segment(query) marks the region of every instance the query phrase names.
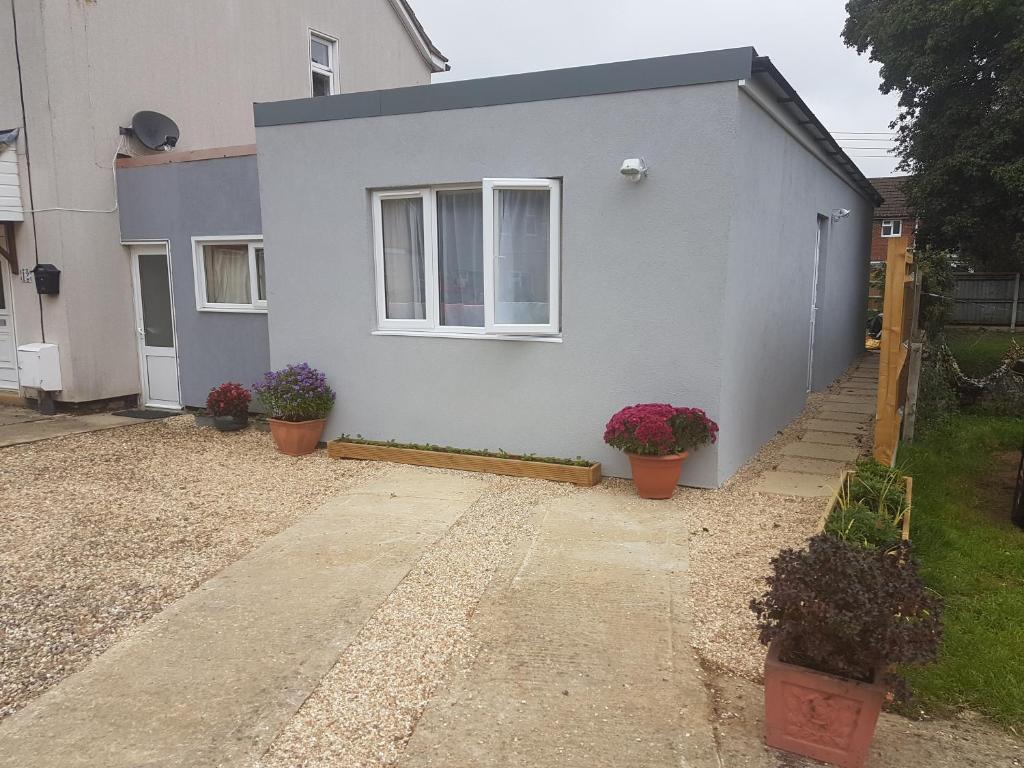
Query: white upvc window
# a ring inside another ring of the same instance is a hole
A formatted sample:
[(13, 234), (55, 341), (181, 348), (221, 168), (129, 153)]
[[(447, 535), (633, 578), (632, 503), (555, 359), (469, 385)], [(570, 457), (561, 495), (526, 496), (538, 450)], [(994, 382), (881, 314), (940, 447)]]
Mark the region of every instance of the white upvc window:
[(560, 330), (560, 182), (549, 179), (484, 179), (481, 183), (374, 192), (372, 196), (378, 332), (407, 332), (450, 336), (555, 338)]
[(902, 220), (898, 219), (889, 219), (881, 221), (881, 237), (900, 237), (902, 234)]
[(197, 310), (205, 311), (244, 313), (249, 312), (265, 313), (267, 309), (267, 290), (264, 246), (260, 235), (240, 236), (192, 237)]
[(311, 95), (315, 97), (331, 95), (339, 93), (338, 84), (338, 57), (337, 52), (338, 42), (335, 38), (310, 30), (309, 44), (310, 62), (310, 77)]

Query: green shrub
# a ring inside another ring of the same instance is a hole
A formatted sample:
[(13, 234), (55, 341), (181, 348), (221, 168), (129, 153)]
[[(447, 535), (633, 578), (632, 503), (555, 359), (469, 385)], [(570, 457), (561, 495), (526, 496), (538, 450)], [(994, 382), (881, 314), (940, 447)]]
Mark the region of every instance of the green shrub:
[(897, 544), (901, 539), (901, 528), (891, 516), (883, 514), (861, 502), (848, 504), (838, 503), (826, 520), (824, 532), (855, 546), (866, 549), (887, 549)]

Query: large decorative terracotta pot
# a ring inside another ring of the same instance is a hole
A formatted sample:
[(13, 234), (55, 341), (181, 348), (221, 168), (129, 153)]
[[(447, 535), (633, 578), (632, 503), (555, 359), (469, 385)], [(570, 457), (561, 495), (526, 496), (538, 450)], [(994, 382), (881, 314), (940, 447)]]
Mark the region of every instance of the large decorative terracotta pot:
[(771, 643), (765, 665), (765, 741), (769, 746), (847, 768), (861, 768), (867, 758), (880, 711), (887, 694), (886, 686), (879, 683), (879, 671), (872, 682), (862, 682), (820, 672), (780, 661), (778, 643)]
[(628, 453), (634, 482), (639, 496), (649, 499), (667, 499), (671, 497), (678, 484), (680, 474), (683, 463), (688, 456), (688, 451), (683, 453), (660, 456), (651, 456)]
[(324, 430), (326, 419), (320, 419), (296, 422), (285, 421), (271, 418), (269, 420), (272, 437), (279, 452), (292, 456), (300, 456), (310, 454), (315, 450)]

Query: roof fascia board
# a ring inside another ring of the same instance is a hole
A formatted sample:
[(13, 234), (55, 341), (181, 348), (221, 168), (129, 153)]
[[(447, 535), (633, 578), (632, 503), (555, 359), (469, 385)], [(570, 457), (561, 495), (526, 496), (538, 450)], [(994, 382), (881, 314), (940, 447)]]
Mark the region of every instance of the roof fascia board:
[(254, 104), (255, 125), (259, 127), (503, 105), (740, 80), (750, 78), (752, 61), (756, 53), (752, 47), (739, 48), (537, 72), (332, 96)]
[(390, 4), (398, 16), (420, 55), (434, 73), (448, 71), (450, 67), (447, 59), (438, 51), (427, 37), (421, 26), (414, 20), (408, 5), (399, 0), (389, 0)]
[(866, 191), (852, 180), (849, 173), (839, 166), (835, 159), (822, 149), (820, 137), (813, 137), (799, 126), (793, 118), (784, 114), (777, 103), (773, 103), (774, 99), (754, 79), (738, 82), (739, 90), (748, 97), (788, 134), (829, 169), (834, 174), (854, 191), (863, 196), (868, 197)]

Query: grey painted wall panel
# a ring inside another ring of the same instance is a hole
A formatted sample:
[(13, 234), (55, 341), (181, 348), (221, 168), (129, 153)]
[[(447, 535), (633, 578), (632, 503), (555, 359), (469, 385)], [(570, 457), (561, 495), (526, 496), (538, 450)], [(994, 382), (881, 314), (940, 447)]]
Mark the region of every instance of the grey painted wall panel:
[[(325, 434), (358, 433), (371, 437), (598, 459), (611, 475), (628, 475), (626, 459), (602, 443), (603, 424), (616, 409), (635, 402), (664, 401), (702, 407), (718, 420), (727, 228), (734, 190), (721, 169), (729, 167), (735, 147), (735, 83), (730, 83), (460, 110), (257, 129), (266, 245), (278, 258), (269, 260), (271, 360), (274, 366), (305, 360), (325, 370), (339, 397)], [(512, 175), (563, 178), (562, 295), (563, 343), (373, 336), (375, 314), (369, 190), (373, 188), (474, 181)], [(718, 485), (716, 449), (699, 450), (684, 469), (684, 483), (709, 486)], [(645, 155), (652, 171), (645, 182), (633, 185), (617, 173), (623, 158)]]
[(719, 458), (721, 475), (728, 477), (761, 445), (799, 413), (805, 405), (814, 253), (818, 213), (828, 216), (834, 208), (850, 208), (852, 215), (830, 226), (815, 347), (813, 389), (822, 389), (842, 373), (863, 349), (863, 345), (872, 204), (826, 168), (741, 90), (736, 92), (741, 140), (734, 164), (738, 191), (729, 238), (728, 299), (722, 406), (734, 423), (723, 429)]
[[(255, 156), (250, 156), (118, 169), (118, 185), (121, 198), (120, 219), (123, 240), (169, 240), (180, 375), (183, 404), (204, 407), (209, 389), (229, 379), (250, 386), (269, 366), (267, 316), (263, 314), (200, 312), (196, 307), (192, 244), (192, 236), (239, 235), (262, 234), (257, 164)], [(274, 302), (271, 285), (267, 304)], [(268, 248), (267, 261), (275, 259)]]

